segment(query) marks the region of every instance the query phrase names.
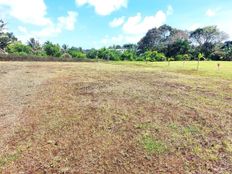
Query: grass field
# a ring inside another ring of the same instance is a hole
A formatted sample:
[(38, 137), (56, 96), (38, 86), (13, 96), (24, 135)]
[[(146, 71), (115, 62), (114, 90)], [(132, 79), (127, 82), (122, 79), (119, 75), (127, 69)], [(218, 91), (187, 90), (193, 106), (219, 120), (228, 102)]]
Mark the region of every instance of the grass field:
[(220, 62), (220, 69), (217, 68), (217, 62), (200, 62), (200, 71), (195, 71), (197, 62), (170, 62), (169, 67), (166, 62), (159, 63), (123, 62), (93, 63), (0, 62), (0, 133), (1, 137), (0, 144), (0, 173), (134, 173), (214, 173), (231, 174), (232, 172), (232, 62)]
[[(197, 64), (199, 64), (195, 61), (187, 61), (183, 62), (179, 61), (173, 61), (175, 62), (170, 62), (168, 65), (168, 62), (146, 62), (148, 63), (142, 62), (114, 62), (114, 64), (129, 65), (136, 66), (140, 66), (148, 68), (155, 68), (158, 70), (170, 71), (171, 72), (186, 74), (191, 75), (198, 75), (212, 77), (218, 77), (231, 80), (232, 78), (232, 62), (226, 61), (201, 61), (199, 65), (199, 69), (197, 72)], [(218, 69), (218, 64), (220, 65)]]

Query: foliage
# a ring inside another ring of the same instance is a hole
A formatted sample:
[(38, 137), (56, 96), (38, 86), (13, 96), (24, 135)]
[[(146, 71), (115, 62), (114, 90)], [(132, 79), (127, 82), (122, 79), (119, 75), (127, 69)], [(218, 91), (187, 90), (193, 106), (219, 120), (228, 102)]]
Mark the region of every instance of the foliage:
[(41, 49), (41, 47), (39, 41), (34, 38), (30, 38), (27, 43), (27, 45), (31, 47), (33, 51), (34, 50), (35, 51)]
[(86, 54), (83, 52), (82, 48), (71, 47), (68, 51), (69, 54), (74, 58), (86, 58)]
[(190, 43), (188, 40), (178, 40), (173, 43), (168, 45), (166, 51), (166, 56), (169, 57), (176, 57), (178, 55), (182, 55), (187, 54), (189, 53), (191, 48)]
[(17, 39), (14, 35), (13, 33), (0, 33), (0, 49), (3, 49), (4, 50), (9, 44), (14, 42), (18, 40)]
[(126, 52), (125, 50), (121, 56), (121, 60), (126, 60), (131, 61), (136, 60), (136, 52), (132, 50), (126, 50)]
[(18, 40), (17, 39), (14, 35), (13, 33), (5, 32), (3, 31), (6, 29), (6, 25), (8, 25), (2, 20), (0, 20), (0, 49), (4, 50), (9, 44), (14, 42)]
[(27, 55), (32, 53), (32, 51), (31, 47), (28, 46), (23, 44), (20, 42), (15, 42), (10, 44), (9, 44), (6, 49), (8, 53), (16, 54), (21, 55)]
[(172, 27), (167, 25), (164, 25), (158, 28), (154, 28), (148, 31), (145, 37), (144, 37), (139, 41), (138, 45), (138, 49), (139, 53), (143, 53), (147, 51), (155, 49), (159, 51), (163, 51), (168, 45), (173, 43), (177, 41), (178, 40), (183, 40), (188, 39), (188, 34), (184, 31), (173, 28)]
[(199, 61), (204, 60), (204, 54), (200, 53), (198, 55), (198, 59)]
[(61, 55), (61, 50), (59, 45), (57, 44), (53, 44), (52, 42), (48, 41), (44, 43), (43, 48), (46, 53), (46, 55), (56, 57), (60, 57)]
[(137, 44), (125, 44), (121, 47), (124, 49), (131, 50), (136, 50), (137, 48)]
[(154, 61), (165, 61), (166, 58), (164, 54), (162, 53), (160, 53), (156, 51), (147, 51), (146, 53), (145, 51), (144, 58), (146, 61), (151, 61), (153, 62)]
[(101, 59), (107, 60), (111, 60), (116, 61), (121, 60), (121, 53), (118, 51), (114, 49), (109, 49), (103, 48), (99, 50), (98, 53), (98, 57)]
[(220, 42), (228, 38), (228, 35), (223, 32), (219, 31), (220, 30), (216, 27), (218, 26), (206, 26), (208, 27), (200, 28), (199, 28), (194, 31), (190, 33), (190, 39), (191, 39), (196, 43), (201, 46), (205, 44), (206, 43), (212, 43), (212, 44)]
[(67, 44), (63, 44), (61, 49), (62, 51), (62, 53), (67, 53), (69, 48)]
[(226, 42), (225, 42), (221, 48), (224, 54), (223, 60), (232, 61), (232, 41), (228, 41)]
[(98, 58), (98, 51), (96, 49), (92, 49), (88, 51), (86, 56), (88, 57), (86, 58), (94, 59)]

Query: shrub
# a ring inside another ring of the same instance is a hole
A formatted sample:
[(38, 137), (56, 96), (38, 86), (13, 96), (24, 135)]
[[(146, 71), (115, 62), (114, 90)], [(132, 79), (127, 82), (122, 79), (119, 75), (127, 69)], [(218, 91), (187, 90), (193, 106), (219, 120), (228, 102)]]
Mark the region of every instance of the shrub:
[(144, 57), (142, 56), (137, 56), (136, 59), (136, 61), (144, 61)]
[(132, 61), (136, 59), (136, 53), (134, 51), (130, 50), (126, 50), (121, 56), (121, 59), (124, 60)]
[(61, 55), (61, 50), (59, 45), (58, 44), (54, 44), (48, 41), (43, 45), (43, 48), (46, 53), (46, 55), (56, 57), (60, 57)]
[(9, 44), (6, 49), (6, 50), (8, 53), (20, 55), (21, 54), (25, 55), (30, 54), (32, 53), (32, 49), (28, 46), (25, 45), (20, 42), (16, 42)]
[(68, 52), (73, 58), (86, 58), (86, 54), (83, 52), (81, 48), (77, 48), (73, 47), (69, 49)]
[(184, 60), (184, 56), (182, 55), (177, 55), (175, 58), (175, 60), (180, 61)]
[(146, 61), (164, 61), (166, 58), (164, 54), (162, 53), (160, 53), (156, 51), (147, 51), (146, 53), (145, 51), (144, 58)]
[(225, 53), (222, 51), (217, 50), (219, 51), (214, 51), (214, 52), (210, 54), (210, 59), (213, 60), (223, 60), (225, 56)]
[(88, 51), (86, 56), (88, 57), (86, 58), (95, 59), (98, 57), (98, 51), (96, 49), (92, 49)]

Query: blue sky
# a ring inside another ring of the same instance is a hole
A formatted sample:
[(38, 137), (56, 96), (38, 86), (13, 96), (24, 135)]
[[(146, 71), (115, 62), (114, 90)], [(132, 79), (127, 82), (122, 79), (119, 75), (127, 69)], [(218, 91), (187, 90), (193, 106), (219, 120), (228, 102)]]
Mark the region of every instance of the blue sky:
[(34, 37), (38, 39), (42, 42), (49, 40), (53, 42), (61, 44), (66, 43), (71, 46), (80, 46), (84, 48), (101, 47), (115, 44), (134, 43), (138, 42), (140, 38), (144, 36), (147, 31), (151, 28), (166, 24), (179, 28), (187, 30), (191, 30), (208, 25), (217, 25), (222, 30), (228, 33), (232, 39), (232, 1), (228, 0), (0, 0), (0, 17), (8, 22), (8, 30), (15, 33), (18, 38), (25, 43), (30, 37)]

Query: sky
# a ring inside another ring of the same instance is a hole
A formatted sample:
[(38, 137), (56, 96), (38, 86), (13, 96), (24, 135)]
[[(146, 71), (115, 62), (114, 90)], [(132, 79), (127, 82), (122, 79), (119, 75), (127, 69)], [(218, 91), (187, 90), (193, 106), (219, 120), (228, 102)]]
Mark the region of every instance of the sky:
[(232, 39), (232, 0), (0, 0), (0, 18), (7, 22), (7, 30), (14, 33), (21, 41), (26, 42), (29, 38), (33, 37), (43, 42), (49, 40), (55, 43), (66, 44), (73, 46), (86, 48), (98, 48), (117, 44), (121, 45), (127, 43), (137, 43), (146, 33), (149, 29), (167, 24), (177, 28), (190, 31), (199, 27), (203, 27), (209, 25), (217, 25), (219, 29), (229, 34)]

